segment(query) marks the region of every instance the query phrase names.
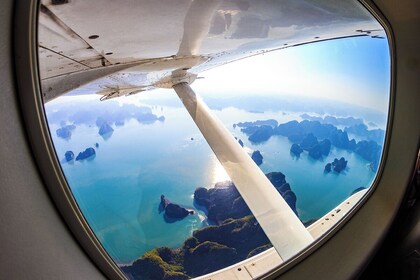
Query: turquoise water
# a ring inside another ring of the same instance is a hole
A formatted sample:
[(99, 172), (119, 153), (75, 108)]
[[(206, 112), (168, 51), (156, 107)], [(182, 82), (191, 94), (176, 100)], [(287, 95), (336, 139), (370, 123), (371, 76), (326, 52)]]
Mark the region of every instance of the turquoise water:
[[(323, 216), (344, 200), (349, 197), (352, 191), (360, 187), (370, 187), (375, 175), (371, 170), (368, 162), (356, 154), (348, 151), (332, 147), (329, 155), (321, 160), (315, 160), (306, 153), (302, 153), (299, 159), (289, 153), (292, 143), (286, 137), (280, 136), (273, 136), (265, 143), (254, 145), (250, 143), (245, 135), (241, 133), (239, 128), (231, 129), (236, 136), (243, 140), (244, 144), (252, 150), (260, 150), (264, 158), (263, 163), (260, 167), (265, 173), (279, 171), (286, 175), (286, 181), (290, 184), (292, 189), (297, 194), (297, 207), (300, 219), (304, 221)], [(256, 114), (252, 114), (242, 111), (236, 114), (237, 109), (230, 108), (217, 113), (221, 119), (225, 119), (225, 123), (230, 127), (235, 123), (245, 120), (256, 120), (262, 118)], [(337, 158), (343, 157), (348, 161), (348, 165), (347, 169), (339, 174), (333, 172), (329, 174), (324, 174), (325, 165)], [(294, 119), (300, 121), (299, 113), (268, 112), (263, 114), (266, 118), (271, 118), (275, 119), (281, 123), (287, 122)]]
[[(198, 187), (210, 187), (216, 182), (227, 178), (209, 147), (184, 108), (178, 107), (155, 107), (152, 113), (165, 116), (165, 121), (145, 124), (133, 119), (126, 120), (124, 126), (113, 126), (115, 132), (106, 140), (98, 134), (98, 127), (91, 123), (78, 124), (70, 139), (66, 140), (56, 137), (55, 130), (60, 127), (59, 122), (51, 122), (50, 127), (58, 157), (63, 160), (66, 150), (72, 150), (75, 154), (98, 143), (94, 159), (61, 164), (75, 197), (82, 211), (98, 238), (116, 262), (122, 264), (130, 263), (151, 249), (162, 246), (177, 247), (197, 229), (207, 225), (204, 213), (200, 212), (181, 221), (170, 223), (164, 221), (163, 214), (158, 211), (161, 193), (165, 195), (169, 200), (187, 207), (193, 208), (193, 192)], [(291, 144), (286, 137), (275, 136), (265, 143), (258, 145), (252, 145), (238, 128), (233, 129), (233, 123), (272, 118), (277, 119), (280, 123), (295, 119), (300, 120), (300, 113), (280, 112), (251, 113), (234, 108), (228, 108), (215, 112), (222, 120), (235, 136), (243, 140), (247, 151), (260, 150), (264, 158), (264, 163), (260, 166), (264, 172), (280, 171), (286, 175), (286, 179), (297, 196), (297, 208), (302, 221), (321, 217), (349, 196), (356, 187), (369, 187), (375, 175), (370, 170), (366, 161), (355, 154), (333, 148), (329, 156), (322, 161), (316, 161), (303, 154), (298, 159), (291, 156), (289, 152)], [(323, 174), (325, 164), (342, 155), (348, 160), (348, 170), (340, 174)], [(47, 113), (65, 110), (65, 106), (55, 106), (47, 106)], [(61, 121), (67, 121), (63, 116)]]

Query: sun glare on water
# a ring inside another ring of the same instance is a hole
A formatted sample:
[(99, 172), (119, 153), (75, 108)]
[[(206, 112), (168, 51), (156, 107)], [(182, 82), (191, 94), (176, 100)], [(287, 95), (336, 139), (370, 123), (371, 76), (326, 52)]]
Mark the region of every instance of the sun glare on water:
[(214, 183), (230, 180), (230, 178), (223, 167), (215, 156), (213, 157), (212, 158), (211, 168), (212, 172), (212, 185), (216, 184)]

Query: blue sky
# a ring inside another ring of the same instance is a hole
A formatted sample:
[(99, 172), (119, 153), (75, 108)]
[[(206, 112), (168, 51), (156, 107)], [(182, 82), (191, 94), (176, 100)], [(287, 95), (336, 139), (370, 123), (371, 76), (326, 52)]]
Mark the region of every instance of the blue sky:
[(202, 95), (223, 96), (233, 96), (240, 94), (271, 96), (279, 95), (308, 96), (341, 101), (386, 112), (388, 108), (390, 85), (390, 62), (388, 42), (384, 39), (371, 38), (367, 36), (333, 40), (293, 47), (248, 58), (210, 70), (201, 74), (204, 79), (198, 80), (193, 84), (193, 88)]

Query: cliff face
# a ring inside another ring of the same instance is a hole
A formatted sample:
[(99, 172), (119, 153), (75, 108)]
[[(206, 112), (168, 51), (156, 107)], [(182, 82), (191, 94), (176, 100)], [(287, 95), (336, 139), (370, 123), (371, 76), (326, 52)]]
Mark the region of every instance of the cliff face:
[(248, 139), (253, 143), (261, 143), (267, 141), (273, 134), (273, 128), (270, 126), (264, 125), (262, 126), (261, 126), (257, 129), (250, 135)]
[(165, 247), (158, 248), (150, 251), (137, 260), (131, 265), (120, 268), (132, 278), (130, 279), (167, 280), (183, 280), (213, 272), (236, 263), (246, 258), (271, 247), (268, 239), (253, 216), (247, 216), (240, 219), (229, 219), (225, 221), (219, 226), (210, 226), (194, 232), (192, 237), (186, 240), (180, 248), (176, 249), (172, 249)]
[(332, 171), (330, 170), (336, 171), (334, 172), (339, 173), (342, 171), (346, 169), (348, 161), (343, 157), (342, 157), (339, 159), (335, 158), (333, 162), (329, 163), (327, 163), (325, 167), (324, 172), (328, 173)]
[(203, 188), (198, 188), (194, 193), (194, 199), (198, 205), (204, 206), (207, 210), (207, 216), (209, 220), (215, 223), (220, 224), (225, 220), (229, 218), (240, 218), (251, 214), (251, 212), (243, 200), (233, 183), (229, 181), (225, 181), (227, 182), (217, 183), (213, 188), (209, 189)]
[(183, 266), (176, 264), (174, 257), (176, 253), (170, 249), (165, 247), (162, 247), (148, 252), (141, 258), (135, 261), (132, 265), (120, 268), (128, 275), (130, 279), (142, 279), (153, 280), (157, 279), (172, 280), (184, 280), (190, 278), (183, 271)]
[(96, 154), (95, 150), (91, 147), (88, 148), (84, 151), (79, 153), (77, 157), (76, 156), (76, 161), (78, 161), (90, 158), (96, 155)]
[(161, 202), (159, 208), (163, 211), (165, 211), (165, 218), (170, 219), (170, 221), (173, 221), (180, 220), (191, 214), (194, 214), (194, 211), (186, 209), (186, 208), (174, 203), (173, 203), (167, 199), (164, 195), (161, 195), (160, 200), (161, 198)]
[[(174, 280), (182, 280), (206, 274), (227, 267), (272, 247), (267, 237), (231, 181), (217, 183), (212, 189), (199, 188), (195, 190), (194, 197), (196, 203), (206, 208), (208, 212), (208, 219), (217, 224), (194, 231), (191, 237), (184, 241), (183, 245), (175, 250), (165, 247), (157, 248), (147, 253), (130, 265), (121, 268), (131, 279), (142, 279), (155, 280), (159, 279)], [(285, 175), (280, 172), (274, 172), (265, 174), (296, 214), (296, 196), (285, 179)], [(163, 197), (162, 203), (168, 206), (170, 202)]]
[[(240, 130), (249, 136), (249, 140), (254, 143), (258, 143), (266, 141), (273, 135), (279, 135), (287, 137), (293, 144), (291, 150), (292, 154), (298, 155), (301, 149), (308, 151), (309, 156), (315, 159), (320, 159), (324, 156), (328, 155), (332, 145), (338, 148), (353, 151), (371, 163), (371, 167), (375, 171), (378, 167), (382, 150), (382, 146), (377, 143), (382, 143), (384, 138), (384, 131), (379, 129), (373, 130), (367, 130), (366, 125), (361, 125), (345, 128), (344, 131), (331, 124), (323, 123), (316, 121), (305, 120), (300, 122), (296, 121), (292, 121), (275, 126), (261, 125), (254, 125), (258, 122), (248, 123)], [(365, 137), (369, 140), (362, 140), (358, 142), (354, 139), (350, 140), (347, 131)], [(350, 118), (348, 121), (352, 121)]]
[(354, 151), (365, 159), (371, 162), (372, 170), (376, 171), (379, 165), (379, 162), (381, 157), (382, 147), (375, 142), (373, 141), (367, 141), (363, 140), (363, 141), (358, 142), (354, 150)]
[(66, 125), (56, 130), (56, 132), (57, 136), (64, 139), (70, 139), (72, 134), (72, 131), (77, 127), (74, 125)]
[(106, 123), (103, 123), (100, 127), (98, 134), (102, 136), (108, 134), (112, 133), (114, 130), (109, 124), (105, 122)]
[(263, 157), (260, 151), (258, 150), (257, 150), (252, 153), (251, 157), (255, 163), (259, 166), (263, 163)]
[[(250, 210), (240, 195), (235, 186), (231, 181), (225, 181), (227, 182), (218, 183), (212, 188), (208, 189), (204, 188), (199, 188), (195, 190), (194, 197), (196, 203), (206, 208), (208, 212), (207, 216), (209, 220), (220, 225), (225, 220), (229, 218), (237, 219), (251, 214)], [(270, 181), (283, 197), (289, 205), (293, 211), (297, 214), (296, 205), (296, 196), (285, 179), (285, 175), (280, 172), (272, 172), (265, 175)]]
[(71, 151), (66, 151), (65, 155), (65, 159), (66, 161), (70, 161), (74, 160), (74, 153)]
[(308, 133), (303, 139), (300, 144), (300, 147), (304, 150), (308, 151), (312, 149), (315, 145), (318, 145), (318, 140), (312, 133)]
[(298, 157), (300, 156), (300, 155), (303, 151), (303, 150), (298, 144), (294, 143), (295, 144), (292, 144), (290, 151), (292, 154)]

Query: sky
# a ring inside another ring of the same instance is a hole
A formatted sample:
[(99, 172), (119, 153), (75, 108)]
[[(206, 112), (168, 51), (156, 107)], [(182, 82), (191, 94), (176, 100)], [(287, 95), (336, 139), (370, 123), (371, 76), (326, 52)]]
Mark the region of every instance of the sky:
[[(387, 113), (390, 93), (390, 60), (388, 43), (386, 39), (380, 39), (363, 36), (325, 41), (287, 48), (243, 59), (203, 72), (198, 75), (204, 79), (197, 79), (192, 85), (193, 90), (198, 94), (204, 97), (210, 97), (221, 98), (225, 97), (256, 96), (266, 97), (281, 96), (302, 98), (307, 97), (332, 100), (348, 103), (374, 110), (383, 113)], [(128, 97), (116, 98), (123, 103), (135, 103), (140, 95), (142, 99), (159, 98), (158, 92), (170, 90), (156, 89), (152, 91)], [(99, 98), (95, 93), (92, 98)]]
[(390, 65), (389, 48), (387, 40), (365, 36), (319, 42), (280, 50), (244, 59), (203, 72), (199, 76), (204, 78), (195, 81), (192, 87), (198, 94), (222, 97), (233, 96), (239, 94), (272, 96), (280, 95), (307, 96), (341, 101), (387, 113), (389, 100), (390, 84)]

